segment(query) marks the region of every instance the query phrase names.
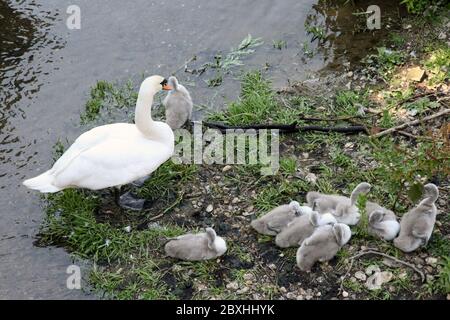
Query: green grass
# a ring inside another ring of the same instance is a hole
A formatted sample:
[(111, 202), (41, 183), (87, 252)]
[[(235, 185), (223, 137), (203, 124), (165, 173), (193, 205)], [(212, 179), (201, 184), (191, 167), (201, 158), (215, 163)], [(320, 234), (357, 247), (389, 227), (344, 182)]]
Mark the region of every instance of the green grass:
[(80, 116), (82, 125), (96, 120), (100, 115), (103, 110), (111, 111), (115, 108), (134, 108), (135, 106), (138, 94), (134, 89), (134, 86), (131, 80), (127, 81), (124, 85), (120, 86), (113, 84), (113, 83), (101, 80), (96, 83), (91, 89), (89, 98), (85, 106), (85, 110)]
[(438, 48), (430, 51), (428, 57), (424, 62), (424, 65), (428, 72), (429, 82), (432, 84), (436, 84), (441, 83), (445, 81), (445, 79), (450, 79), (450, 47), (446, 45), (443, 45)]
[(444, 255), (442, 263), (440, 264), (442, 269), (441, 270), (436, 280), (434, 281), (433, 286), (433, 290), (436, 292), (443, 294), (449, 294), (450, 292), (450, 257)]
[(287, 42), (284, 40), (273, 40), (273, 47), (276, 49), (281, 50), (287, 48)]
[(240, 98), (236, 101), (229, 104), (225, 111), (213, 114), (209, 116), (209, 120), (220, 121), (232, 125), (256, 124), (269, 123), (284, 123), (289, 124), (296, 120), (297, 111), (295, 109), (283, 108), (276, 99), (275, 93), (271, 86), (271, 82), (263, 77), (262, 73), (258, 71), (253, 71), (245, 74), (241, 80), (241, 91)]
[(402, 51), (397, 50), (389, 49), (385, 47), (379, 47), (376, 54), (369, 55), (365, 60), (365, 62), (375, 68), (377, 73), (380, 77), (386, 81), (390, 80), (394, 74), (395, 68), (401, 65), (405, 62), (406, 58), (406, 54)]

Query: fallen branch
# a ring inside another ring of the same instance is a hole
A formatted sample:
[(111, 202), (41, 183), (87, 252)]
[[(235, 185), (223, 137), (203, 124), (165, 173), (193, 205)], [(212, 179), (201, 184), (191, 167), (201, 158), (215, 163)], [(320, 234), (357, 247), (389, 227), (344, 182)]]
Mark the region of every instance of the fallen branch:
[(262, 129), (278, 129), (282, 133), (291, 133), (311, 131), (327, 132), (350, 133), (358, 133), (362, 132), (367, 133), (367, 128), (364, 126), (336, 127), (310, 126), (297, 126), (297, 124), (256, 124), (248, 125), (232, 126), (228, 125), (218, 122), (202, 122), (207, 127), (217, 129), (223, 133), (227, 130), (246, 130), (253, 129), (257, 130)]
[(341, 284), (341, 289), (342, 287), (343, 282), (350, 272), (353, 265), (353, 263), (355, 259), (365, 255), (372, 254), (384, 257), (393, 260), (393, 261), (406, 266), (410, 268), (419, 274), (421, 278), (422, 283), (423, 282), (425, 281), (425, 277), (422, 271), (421, 271), (412, 264), (409, 263), (389, 255), (375, 250), (366, 250), (368, 251), (363, 251), (351, 257), (351, 263), (349, 268), (346, 273), (342, 279)]
[(425, 117), (422, 119), (420, 119), (404, 123), (395, 127), (388, 129), (373, 135), (371, 136), (376, 138), (381, 137), (396, 131), (412, 126), (414, 126), (422, 122), (431, 120), (442, 116), (450, 113), (450, 109), (444, 109), (444, 110), (435, 114)]

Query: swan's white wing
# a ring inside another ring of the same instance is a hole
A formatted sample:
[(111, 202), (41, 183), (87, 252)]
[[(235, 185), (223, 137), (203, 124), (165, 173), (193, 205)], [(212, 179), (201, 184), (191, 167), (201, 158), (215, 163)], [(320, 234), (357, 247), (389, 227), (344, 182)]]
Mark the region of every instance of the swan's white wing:
[(161, 143), (148, 140), (144, 138), (136, 139), (109, 139), (81, 152), (77, 155), (67, 164), (65, 168), (56, 174), (54, 184), (59, 187), (78, 187), (96, 190), (114, 186), (127, 184), (151, 173), (172, 156), (172, 148), (168, 147)]
[(51, 170), (51, 174), (57, 175), (69, 165), (71, 161), (85, 151), (111, 138), (127, 138), (132, 139), (138, 137), (139, 133), (135, 125), (124, 123), (117, 123), (115, 124), (105, 125), (93, 128), (79, 136), (75, 141), (54, 164)]

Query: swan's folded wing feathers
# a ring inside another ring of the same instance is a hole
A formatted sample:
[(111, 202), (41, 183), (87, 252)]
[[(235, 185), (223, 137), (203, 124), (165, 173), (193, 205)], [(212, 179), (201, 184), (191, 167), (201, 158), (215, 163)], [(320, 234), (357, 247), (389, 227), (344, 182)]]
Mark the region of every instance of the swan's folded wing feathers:
[[(96, 190), (108, 187), (126, 184), (151, 173), (155, 170), (163, 163), (170, 158), (172, 151), (161, 143), (150, 141), (139, 140), (131, 142), (127, 140), (117, 139), (108, 139), (108, 140), (82, 152), (72, 160), (70, 164), (56, 176), (56, 185), (73, 185)], [(103, 179), (97, 179), (100, 175)]]

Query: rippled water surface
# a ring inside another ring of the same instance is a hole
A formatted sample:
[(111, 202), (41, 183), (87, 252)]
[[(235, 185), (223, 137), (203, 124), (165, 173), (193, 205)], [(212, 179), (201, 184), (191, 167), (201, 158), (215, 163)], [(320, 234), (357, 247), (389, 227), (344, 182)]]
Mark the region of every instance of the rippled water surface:
[[(336, 69), (345, 61), (359, 60), (379, 39), (384, 32), (354, 32), (357, 19), (351, 13), (359, 9), (364, 10), (368, 3), (358, 8), (333, 6), (330, 1), (288, 0), (232, 0), (222, 1), (210, 0), (170, 1), (74, 0), (10, 1), (0, 0), (0, 275), (0, 298), (38, 299), (47, 298), (93, 298), (88, 292), (72, 291), (66, 288), (66, 267), (72, 263), (71, 257), (62, 248), (38, 248), (33, 243), (44, 216), (39, 194), (28, 192), (20, 183), (26, 177), (33, 176), (49, 168), (54, 143), (59, 139), (71, 141), (85, 129), (79, 126), (79, 116), (90, 88), (98, 80), (125, 82), (131, 78), (137, 83), (143, 75), (160, 74), (165, 76), (177, 70), (178, 78), (188, 84), (196, 103), (206, 105), (211, 109), (221, 109), (223, 101), (235, 98), (239, 89), (237, 81), (233, 80), (243, 69), (266, 68), (276, 87), (285, 86), (290, 81), (305, 79), (323, 68)], [(257, 48), (255, 53), (243, 59), (244, 65), (225, 78), (221, 87), (209, 88), (207, 84), (207, 74), (200, 77), (185, 73), (182, 67), (186, 61), (196, 55), (198, 63), (212, 61), (215, 54), (228, 52), (231, 47), (236, 47), (247, 34), (262, 38), (266, 43)], [(67, 6), (77, 4), (81, 9), (81, 30), (68, 30), (66, 26)], [(305, 31), (305, 23), (324, 27), (327, 36), (326, 40), (311, 42), (313, 36)], [(274, 48), (273, 41), (285, 40), (287, 47), (281, 50)], [(381, 9), (394, 11), (388, 1), (378, 1), (385, 5)], [(305, 46), (316, 53), (312, 57), (305, 56)]]

